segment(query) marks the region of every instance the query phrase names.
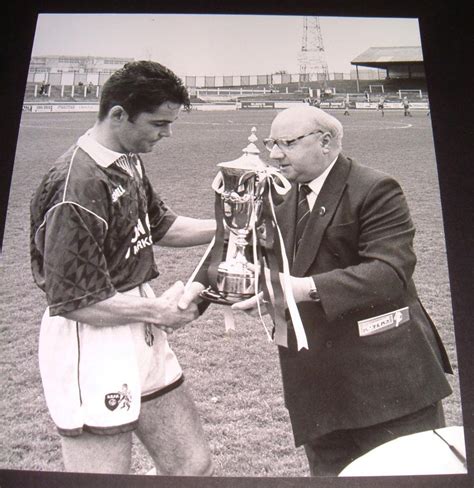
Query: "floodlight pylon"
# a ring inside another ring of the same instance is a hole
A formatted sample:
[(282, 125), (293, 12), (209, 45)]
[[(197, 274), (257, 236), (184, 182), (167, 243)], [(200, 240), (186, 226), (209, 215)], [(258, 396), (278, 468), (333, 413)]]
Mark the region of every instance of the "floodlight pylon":
[(316, 75), (317, 79), (323, 83), (323, 87), (326, 87), (329, 76), (319, 18), (316, 16), (305, 16), (303, 19), (303, 32), (302, 37), (301, 50), (298, 56), (300, 81), (310, 81), (310, 75)]

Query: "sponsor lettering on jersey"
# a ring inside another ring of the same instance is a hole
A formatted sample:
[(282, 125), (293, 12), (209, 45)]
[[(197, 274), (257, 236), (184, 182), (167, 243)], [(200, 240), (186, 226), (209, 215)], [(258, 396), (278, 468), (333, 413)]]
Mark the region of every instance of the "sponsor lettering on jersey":
[(121, 186), (123, 185), (120, 185), (114, 189), (112, 193), (112, 201), (113, 203), (117, 202), (118, 199), (125, 194), (125, 189)]
[(124, 258), (128, 259), (132, 254), (135, 255), (141, 250), (152, 245), (153, 244), (152, 237), (149, 230), (150, 226), (149, 217), (146, 213), (145, 222), (145, 226), (142, 222), (140, 218), (134, 228), (134, 234), (131, 240), (131, 245), (128, 249)]

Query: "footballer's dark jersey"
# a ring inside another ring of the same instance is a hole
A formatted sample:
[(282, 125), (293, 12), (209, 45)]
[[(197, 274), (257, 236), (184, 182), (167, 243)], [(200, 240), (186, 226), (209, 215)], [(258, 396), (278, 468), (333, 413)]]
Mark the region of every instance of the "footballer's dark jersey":
[(142, 163), (137, 155), (116, 153), (100, 145), (87, 133), (57, 161), (44, 178), (31, 201), (31, 260), (33, 276), (36, 283), (46, 294), (50, 315), (60, 315), (95, 303), (111, 297), (118, 291), (127, 291), (158, 276), (152, 244), (163, 237), (177, 217), (163, 202), (154, 191), (146, 175)]

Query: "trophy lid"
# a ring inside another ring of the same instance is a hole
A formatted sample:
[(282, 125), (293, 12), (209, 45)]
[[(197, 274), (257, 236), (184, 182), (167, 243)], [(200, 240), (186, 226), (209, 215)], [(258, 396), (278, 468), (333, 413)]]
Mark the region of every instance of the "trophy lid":
[(255, 134), (257, 129), (252, 126), (251, 135), (248, 137), (249, 145), (241, 151), (245, 154), (234, 160), (217, 164), (218, 167), (232, 169), (248, 171), (259, 171), (264, 169), (268, 166), (259, 156), (260, 152), (255, 143), (258, 139)]

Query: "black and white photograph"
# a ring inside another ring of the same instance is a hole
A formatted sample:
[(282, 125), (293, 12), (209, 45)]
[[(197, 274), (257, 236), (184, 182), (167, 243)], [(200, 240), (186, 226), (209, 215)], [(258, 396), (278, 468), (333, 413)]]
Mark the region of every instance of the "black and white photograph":
[[(155, 486), (165, 480), (220, 480), (254, 481), (292, 480), (317, 486), (379, 486), (378, 479), (424, 480), (468, 480), (469, 443), (462, 376), (459, 335), (467, 339), (454, 310), (458, 265), (449, 260), (447, 235), (454, 211), (447, 212), (442, 190), (444, 170), (437, 144), (436, 102), (442, 110), (444, 103), (432, 95), (422, 24), (416, 17), (319, 15), (183, 13), (38, 13), (26, 70), (0, 259), (0, 309), (1, 387), (0, 464), (1, 473), (90, 474), (132, 480), (133, 486)], [(455, 229), (471, 225), (460, 214)]]

